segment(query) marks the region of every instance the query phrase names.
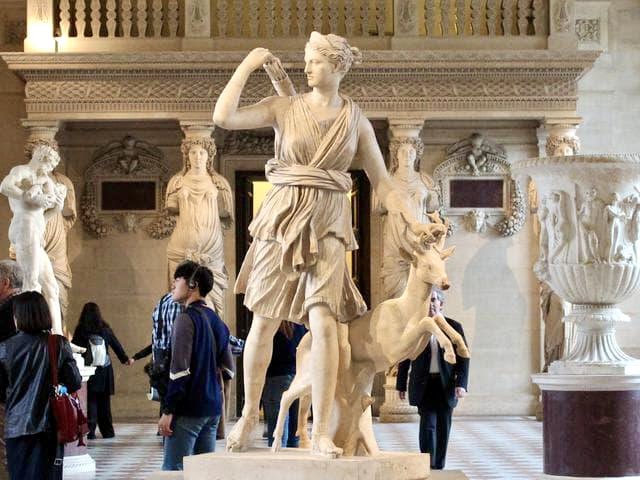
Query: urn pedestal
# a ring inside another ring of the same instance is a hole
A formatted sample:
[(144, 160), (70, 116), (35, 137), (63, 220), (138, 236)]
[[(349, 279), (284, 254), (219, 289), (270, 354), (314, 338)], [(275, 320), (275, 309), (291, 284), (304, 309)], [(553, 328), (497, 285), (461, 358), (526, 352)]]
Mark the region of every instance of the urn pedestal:
[[(89, 454), (86, 446), (78, 446), (76, 441), (65, 445), (65, 452), (63, 474), (65, 479), (83, 479), (92, 478), (96, 471), (96, 465), (94, 460)], [(78, 393), (83, 411), (87, 416), (87, 382), (91, 376), (95, 373), (95, 367), (85, 365), (82, 356), (78, 354), (73, 354), (82, 377), (82, 386)]]
[(539, 258), (533, 270), (562, 298), (572, 304), (571, 312), (562, 319), (575, 325), (575, 340), (562, 359), (552, 363), (547, 374), (533, 375), (533, 381), (542, 389), (544, 454), (544, 479), (640, 477), (640, 362), (624, 353), (616, 341), (616, 326), (631, 319), (616, 306), (637, 291), (640, 281), (640, 155), (578, 155), (533, 159), (517, 162), (512, 167), (517, 176), (528, 175), (533, 179), (541, 199), (538, 211), (541, 228)]

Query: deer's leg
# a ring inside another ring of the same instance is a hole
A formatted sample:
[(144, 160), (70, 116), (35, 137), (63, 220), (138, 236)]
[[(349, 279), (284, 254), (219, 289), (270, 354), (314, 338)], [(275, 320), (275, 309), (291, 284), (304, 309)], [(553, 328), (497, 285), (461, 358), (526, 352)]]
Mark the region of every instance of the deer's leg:
[(307, 426), (311, 403), (311, 396), (310, 393), (300, 397), (299, 408), (297, 435), (299, 438), (299, 448), (311, 449), (311, 440), (308, 433), (308, 428)]
[(311, 391), (310, 379), (308, 373), (305, 371), (297, 373), (288, 390), (284, 392), (281, 401), (277, 420), (273, 435), (274, 440), (272, 446), (272, 452), (280, 452), (285, 421), (291, 404), (298, 398), (310, 395)]
[(446, 320), (442, 315), (435, 315), (434, 320), (441, 330), (448, 336), (452, 343), (456, 345), (457, 349), (457, 354), (464, 358), (469, 358), (470, 354), (466, 345), (463, 337), (452, 327), (449, 324)]

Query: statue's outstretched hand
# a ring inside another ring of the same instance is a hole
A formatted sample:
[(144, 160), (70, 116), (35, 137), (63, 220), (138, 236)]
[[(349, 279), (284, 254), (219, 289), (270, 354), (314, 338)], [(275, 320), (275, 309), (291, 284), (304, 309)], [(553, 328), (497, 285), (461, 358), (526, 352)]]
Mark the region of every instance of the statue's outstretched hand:
[(273, 55), (268, 49), (262, 48), (255, 48), (249, 53), (241, 63), (240, 67), (245, 68), (251, 72), (261, 68), (264, 64), (272, 62), (275, 57)]

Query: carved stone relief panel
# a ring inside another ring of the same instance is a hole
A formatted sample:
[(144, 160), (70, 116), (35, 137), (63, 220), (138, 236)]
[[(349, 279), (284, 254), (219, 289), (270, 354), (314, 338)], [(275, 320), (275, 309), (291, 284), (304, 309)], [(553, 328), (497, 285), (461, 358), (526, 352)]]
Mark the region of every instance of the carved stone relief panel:
[(608, 13), (610, 1), (605, 1), (577, 1), (575, 5), (575, 31), (578, 38), (578, 48), (582, 50), (608, 50)]
[(503, 147), (475, 132), (468, 138), (462, 140), (451, 146), (447, 151), (447, 157), (434, 171), (434, 179), (440, 191), (443, 214), (450, 217), (460, 217), (460, 221), (468, 231), (482, 233), (489, 227), (503, 236), (509, 236), (518, 232), (524, 224), (527, 210), (526, 199), (519, 185), (511, 175), (510, 166)]
[(96, 237), (101, 238), (116, 230), (123, 233), (135, 232), (149, 220), (157, 220), (162, 217), (165, 189), (168, 178), (168, 169), (162, 162), (163, 154), (158, 148), (131, 136), (125, 136), (122, 140), (114, 141), (98, 149), (93, 156), (93, 162), (84, 175), (85, 185), (80, 204), (80, 215), (85, 231)]

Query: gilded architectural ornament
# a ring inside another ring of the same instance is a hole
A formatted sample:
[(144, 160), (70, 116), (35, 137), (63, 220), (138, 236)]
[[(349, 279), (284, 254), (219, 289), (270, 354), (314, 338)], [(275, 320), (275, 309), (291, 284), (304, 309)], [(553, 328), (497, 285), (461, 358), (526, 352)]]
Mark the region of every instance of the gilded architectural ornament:
[[(98, 238), (104, 238), (115, 229), (124, 233), (136, 232), (138, 228), (145, 230), (154, 238), (162, 238), (156, 233), (162, 229), (151, 226), (163, 217), (163, 195), (168, 176), (168, 168), (162, 163), (163, 155), (158, 148), (131, 136), (126, 136), (121, 140), (112, 142), (100, 148), (94, 153), (91, 165), (84, 174), (85, 185), (80, 204), (80, 215), (85, 231)], [(121, 206), (109, 206), (104, 204), (106, 196), (106, 187), (117, 185), (127, 188), (127, 182), (136, 182), (136, 186), (144, 184), (149, 191), (148, 205), (129, 208), (126, 204)]]

